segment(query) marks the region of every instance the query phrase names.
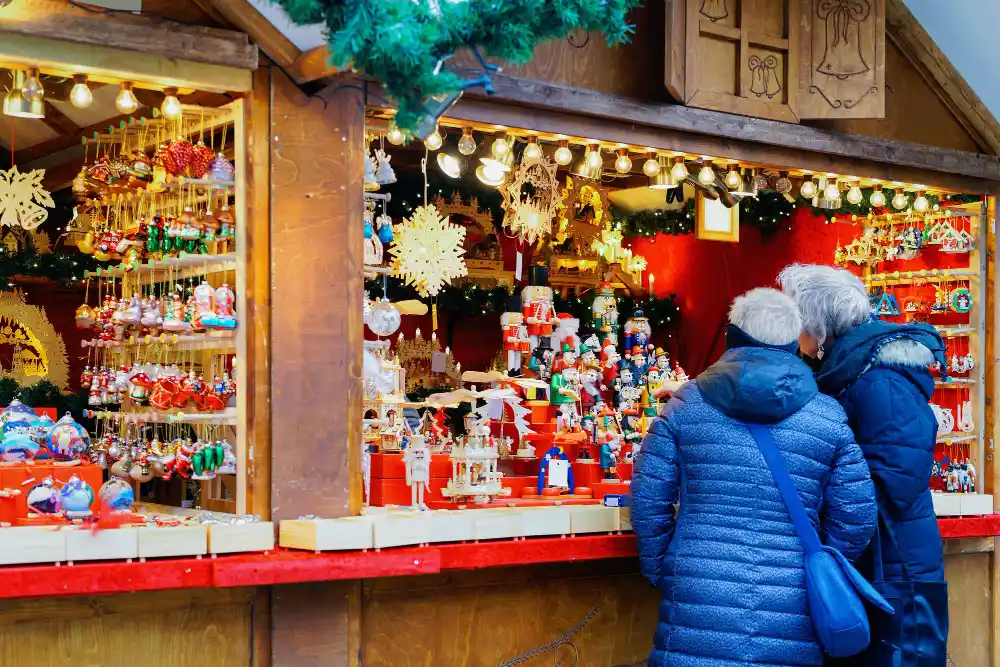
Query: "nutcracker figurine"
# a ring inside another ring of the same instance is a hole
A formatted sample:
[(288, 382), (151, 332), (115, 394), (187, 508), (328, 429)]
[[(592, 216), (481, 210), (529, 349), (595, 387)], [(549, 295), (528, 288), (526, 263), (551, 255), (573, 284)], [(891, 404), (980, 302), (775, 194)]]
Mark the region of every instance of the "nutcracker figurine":
[(602, 282), (592, 304), (593, 328), (599, 332), (615, 346), (618, 342), (618, 333), (619, 329), (617, 303), (613, 289), (609, 282)]
[(524, 317), (522, 313), (516, 312), (504, 312), (501, 317), (501, 323), (503, 334), (504, 349), (506, 353), (508, 372), (513, 373), (520, 370), (524, 354), (529, 353), (530, 341), (528, 337), (527, 328), (523, 325)]
[(648, 319), (644, 315), (643, 310), (636, 310), (633, 316), (627, 320), (624, 329), (626, 349), (632, 349), (637, 346), (645, 348), (651, 337), (651, 330)]
[(619, 374), (619, 363), (621, 359), (619, 354), (614, 346), (607, 340), (605, 340), (601, 355), (602, 377), (602, 391), (609, 391), (612, 387)]
[(523, 314), (532, 351), (541, 344), (548, 346), (555, 327), (559, 322), (553, 307), (553, 292), (551, 288), (543, 286), (527, 286), (522, 291)]
[(417, 509), (427, 510), (424, 500), (425, 491), (429, 489), (431, 455), (423, 435), (413, 434), (409, 439), (408, 445), (404, 452), (403, 458), (405, 463), (406, 483), (411, 489), (411, 506)]
[(621, 448), (620, 440), (616, 433), (608, 432), (605, 436), (604, 441), (601, 445), (600, 450), (600, 465), (605, 480), (612, 480), (617, 479), (617, 470), (618, 454)]
[(595, 361), (591, 361), (583, 366), (583, 370), (580, 376), (581, 392), (581, 400), (584, 413), (587, 413), (601, 398), (600, 388), (602, 379), (602, 374), (600, 368)]

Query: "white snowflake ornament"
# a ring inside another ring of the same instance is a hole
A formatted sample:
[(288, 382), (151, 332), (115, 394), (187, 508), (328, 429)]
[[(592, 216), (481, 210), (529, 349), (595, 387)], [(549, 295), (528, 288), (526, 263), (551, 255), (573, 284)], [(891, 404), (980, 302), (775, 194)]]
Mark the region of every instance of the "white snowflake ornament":
[(0, 171), (0, 226), (19, 227), (29, 230), (35, 229), (47, 219), (49, 213), (44, 207), (54, 207), (54, 202), (49, 192), (43, 188), (42, 183), (46, 170), (40, 169), (22, 174), (15, 165), (9, 171)]
[(434, 206), (425, 205), (417, 208), (409, 219), (396, 226), (394, 242), (389, 251), (393, 258), (392, 267), (393, 275), (402, 278), (408, 285), (413, 285), (422, 296), (437, 295), (441, 288), (456, 278), (467, 275), (468, 270), (463, 256), (465, 252), (463, 245), (466, 233), (465, 227), (450, 224), (447, 218), (442, 217)]

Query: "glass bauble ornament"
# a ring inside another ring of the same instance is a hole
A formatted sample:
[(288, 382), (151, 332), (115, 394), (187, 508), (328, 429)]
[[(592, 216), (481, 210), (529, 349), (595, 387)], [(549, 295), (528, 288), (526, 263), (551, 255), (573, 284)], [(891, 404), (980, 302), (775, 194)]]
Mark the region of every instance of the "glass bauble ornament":
[(26, 430), (38, 416), (34, 410), (17, 399), (14, 399), (10, 404), (0, 412), (0, 426), (3, 426), (5, 434), (8, 430), (7, 425), (10, 422), (15, 422), (21, 425)]
[(383, 298), (372, 306), (372, 310), (367, 323), (372, 332), (378, 336), (383, 337), (391, 335), (399, 329), (401, 322), (401, 313), (388, 300)]
[(123, 458), (114, 462), (110, 468), (109, 471), (112, 475), (123, 479), (129, 477), (130, 461)]
[(378, 224), (377, 236), (384, 246), (390, 244), (394, 238), (394, 232), (391, 220), (388, 216), (380, 216), (377, 220)]
[(226, 159), (222, 153), (219, 153), (212, 162), (210, 168), (209, 176), (212, 180), (226, 182), (232, 182), (234, 179), (234, 165)]
[(89, 516), (92, 514), (91, 507), (95, 499), (93, 489), (76, 475), (72, 475), (60, 491), (60, 496), (62, 507), (68, 517), (72, 518)]
[(41, 445), (47, 444), (48, 435), (54, 424), (52, 420), (46, 413), (37, 417), (32, 424), (31, 433), (32, 439)]
[(54, 458), (61, 460), (69, 460), (80, 458), (88, 453), (90, 446), (90, 440), (88, 431), (73, 419), (70, 413), (66, 413), (49, 431), (48, 446)]
[(61, 508), (61, 496), (59, 491), (56, 487), (53, 479), (49, 477), (33, 487), (28, 493), (26, 501), (29, 510), (41, 514), (54, 514), (59, 512)]
[(32, 438), (29, 432), (26, 430), (21, 432), (12, 432), (4, 435), (2, 442), (0, 442), (0, 458), (5, 461), (24, 461), (33, 459), (40, 448), (38, 444)]
[(98, 492), (103, 506), (114, 511), (129, 511), (132, 507), (135, 501), (135, 496), (134, 491), (131, 485), (122, 479), (114, 477), (103, 484)]
[(129, 477), (137, 482), (144, 483), (150, 481), (153, 477), (152, 471), (149, 465), (145, 465), (138, 463), (133, 463), (129, 471)]

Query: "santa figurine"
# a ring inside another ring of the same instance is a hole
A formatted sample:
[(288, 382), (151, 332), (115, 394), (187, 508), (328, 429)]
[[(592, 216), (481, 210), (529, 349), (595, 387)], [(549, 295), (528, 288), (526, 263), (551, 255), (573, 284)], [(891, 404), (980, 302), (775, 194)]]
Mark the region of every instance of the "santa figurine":
[(509, 374), (520, 372), (523, 356), (529, 352), (530, 342), (528, 336), (527, 329), (524, 325), (524, 317), (522, 313), (516, 312), (504, 312), (501, 317), (501, 323), (503, 334), (503, 340)]
[(427, 446), (424, 436), (417, 434), (410, 436), (407, 448), (404, 451), (403, 457), (405, 465), (406, 483), (411, 489), (411, 506), (420, 510), (428, 509), (424, 501), (425, 490), (429, 490), (431, 454)]
[(559, 322), (554, 310), (553, 303), (554, 296), (551, 288), (543, 286), (527, 286), (522, 291), (523, 314), (532, 351), (542, 344), (549, 346), (549, 340)]
[(581, 395), (582, 408), (584, 413), (589, 412), (591, 407), (601, 400), (600, 388), (602, 380), (602, 374), (600, 366), (593, 360), (583, 366), (583, 370), (580, 375)]
[(577, 335), (580, 328), (580, 320), (567, 313), (558, 313), (556, 316), (558, 320), (558, 324), (552, 335), (550, 342), (554, 349), (561, 349), (568, 344), (573, 350), (576, 355), (580, 355), (580, 343)]
[(602, 350), (601, 356), (602, 378), (602, 391), (610, 391), (619, 375), (619, 363), (621, 358), (615, 347), (609, 340), (605, 340)]

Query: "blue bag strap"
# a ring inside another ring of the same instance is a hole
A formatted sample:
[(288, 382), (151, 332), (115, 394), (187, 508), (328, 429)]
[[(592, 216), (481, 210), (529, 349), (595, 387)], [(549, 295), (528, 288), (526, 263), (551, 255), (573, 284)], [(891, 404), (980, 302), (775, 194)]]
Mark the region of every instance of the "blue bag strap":
[(746, 426), (756, 443), (760, 452), (765, 460), (804, 548), (807, 557), (822, 550), (822, 545), (815, 529), (809, 518), (779, 449), (774, 441), (769, 429), (763, 425), (748, 423)]

